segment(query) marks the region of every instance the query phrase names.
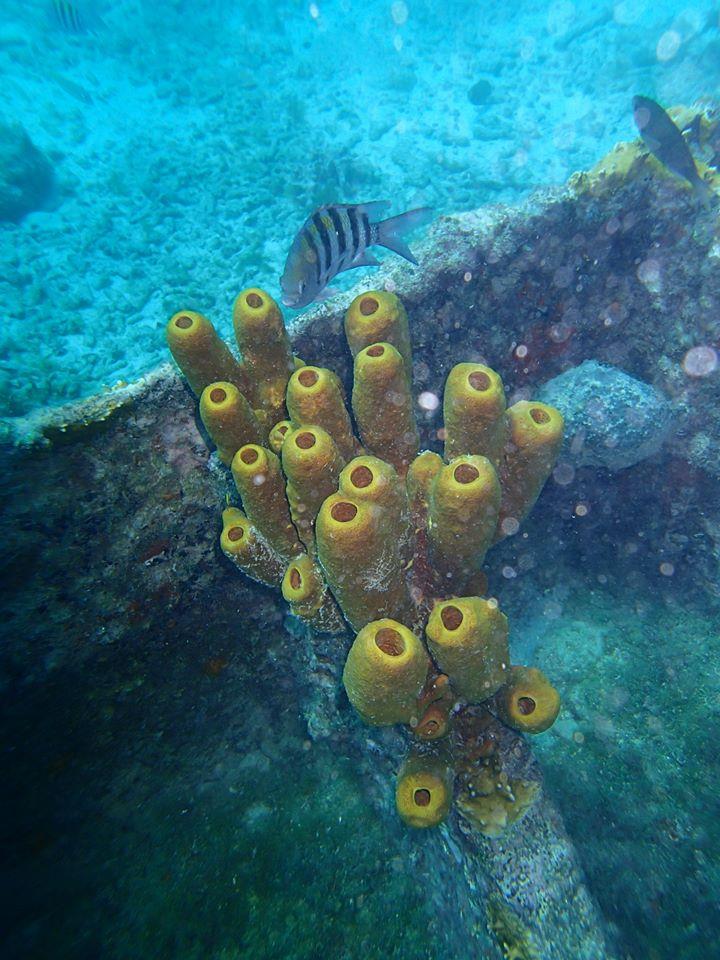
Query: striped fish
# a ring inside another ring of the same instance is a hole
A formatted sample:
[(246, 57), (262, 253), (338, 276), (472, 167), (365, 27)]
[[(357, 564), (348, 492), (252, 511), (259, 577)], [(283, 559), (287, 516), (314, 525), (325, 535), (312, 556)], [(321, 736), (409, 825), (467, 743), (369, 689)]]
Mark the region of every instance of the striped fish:
[(283, 303), (289, 307), (300, 308), (321, 297), (328, 283), (339, 273), (362, 266), (375, 266), (380, 265), (368, 248), (374, 245), (382, 245), (417, 265), (417, 261), (402, 238), (405, 233), (428, 222), (433, 217), (430, 207), (418, 208), (385, 220), (379, 220), (378, 215), (388, 207), (389, 200), (355, 205), (326, 205), (319, 208), (308, 218), (294, 240), (287, 258), (281, 281)]
[(103, 23), (95, 4), (89, 0), (52, 0), (51, 8), (54, 21), (61, 28), (68, 33), (77, 34), (93, 33)]

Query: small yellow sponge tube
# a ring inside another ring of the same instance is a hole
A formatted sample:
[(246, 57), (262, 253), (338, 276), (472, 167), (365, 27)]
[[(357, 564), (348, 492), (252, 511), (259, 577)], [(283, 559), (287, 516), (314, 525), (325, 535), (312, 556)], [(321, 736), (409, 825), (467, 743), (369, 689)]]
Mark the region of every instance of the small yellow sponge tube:
[(228, 508), (222, 514), (223, 528), (219, 544), (224, 554), (249, 577), (270, 586), (279, 586), (283, 573), (283, 563), (244, 514), (238, 508)]
[(403, 478), (412, 460), (418, 455), (419, 438), (414, 416), (412, 394), (402, 358), (397, 349), (387, 342), (377, 342), (359, 351), (355, 357), (352, 405), (362, 441), (369, 452), (391, 463)]
[(217, 333), (210, 321), (201, 314), (191, 311), (181, 311), (172, 317), (166, 326), (166, 338), (171, 352), (194, 394), (199, 397), (206, 386), (217, 381), (228, 381), (234, 384), (242, 391), (247, 388), (247, 377), (243, 368), (233, 356), (227, 346)]
[(454, 691), (463, 699), (470, 703), (479, 703), (496, 693), (509, 677), (508, 620), (500, 611), (496, 601), (471, 596), (436, 602), (426, 628), (428, 647), (435, 661), (448, 677)]
[(428, 520), (428, 531), (434, 565), (447, 588), (446, 593), (461, 593), (479, 570), (496, 529), (501, 499), (500, 486), (495, 469), (486, 457), (465, 455), (442, 467), (436, 476), (431, 489)]
[(499, 375), (490, 368), (478, 363), (459, 363), (450, 371), (445, 384), (443, 410), (446, 435), (445, 444), (445, 457), (448, 461), (463, 454), (475, 454), (487, 457), (496, 468), (502, 457), (507, 429), (505, 418), (506, 403), (503, 385)]
[(315, 425), (323, 428), (333, 439), (343, 458), (348, 459), (354, 455), (356, 446), (349, 415), (345, 407), (337, 376), (330, 370), (314, 366), (306, 366), (295, 371), (288, 382), (286, 399), (288, 411), (294, 426)]
[(422, 643), (415, 634), (402, 624), (393, 619), (383, 618), (367, 624), (357, 635), (349, 652), (343, 672), (343, 683), (351, 703), (366, 722), (378, 725), (409, 723), (417, 710), (417, 699), (426, 678), (429, 661)]
[(280, 455), (284, 440), (287, 434), (292, 428), (292, 426), (289, 420), (281, 420), (276, 423), (269, 432), (268, 441), (268, 446), (276, 455)]
[(415, 523), (422, 526), (426, 524), (431, 489), (435, 478), (444, 465), (441, 457), (436, 453), (429, 451), (424, 451), (417, 456), (410, 465), (406, 478), (406, 485), (411, 513)]
[(410, 619), (412, 608), (400, 556), (400, 547), (386, 511), (371, 503), (336, 493), (327, 498), (321, 506), (315, 525), (318, 558), (330, 588), (347, 620), (355, 630), (359, 630), (371, 621), (391, 615), (405, 619)]
[(301, 539), (309, 553), (315, 553), (314, 523), (323, 501), (337, 490), (338, 479), (344, 462), (331, 436), (319, 426), (298, 427), (288, 433), (282, 446), (282, 466), (287, 479), (286, 490), (292, 517)]
[(396, 787), (396, 808), (403, 821), (409, 826), (420, 828), (435, 827), (447, 817), (452, 803), (453, 774), (449, 765), (443, 757), (432, 754), (411, 755), (406, 760), (399, 774)]
[(387, 342), (393, 345), (403, 358), (406, 377), (410, 380), (412, 373), (412, 354), (408, 320), (404, 307), (396, 295), (386, 291), (370, 291), (355, 298), (346, 312), (345, 321), (346, 338), (353, 357), (366, 347), (378, 342)]
[(500, 468), (500, 478), (502, 489), (502, 499), (496, 539), (515, 532), (518, 525), (531, 510), (554, 466), (562, 444), (564, 423), (562, 415), (556, 408), (537, 402), (519, 401), (507, 410), (509, 433), (504, 460)]
[(497, 696), (497, 706), (500, 717), (509, 726), (521, 732), (534, 733), (544, 732), (555, 722), (560, 708), (560, 698), (558, 693), (544, 674), (538, 669), (529, 667), (516, 666), (511, 668), (507, 685), (500, 690)]
[(405, 560), (409, 559), (412, 539), (409, 518), (408, 498), (405, 486), (392, 465), (374, 456), (364, 455), (355, 458), (343, 468), (339, 478), (339, 493), (348, 495), (351, 499), (362, 500), (376, 505), (385, 511), (385, 521), (392, 530), (392, 535), (397, 538), (400, 548), (400, 556)]
[(244, 510), (248, 517), (279, 556), (287, 560), (291, 559), (303, 551), (291, 518), (289, 505), (285, 493), (285, 482), (278, 457), (270, 450), (256, 444), (246, 444), (238, 450), (232, 461), (231, 468), (236, 487), (242, 499)]
[(208, 385), (201, 394), (199, 409), (201, 418), (211, 438), (217, 447), (219, 456), (224, 464), (229, 465), (238, 449), (246, 443), (260, 443), (262, 430), (253, 411), (245, 398), (235, 385), (229, 382), (219, 381)]
[(344, 628), (343, 618), (324, 581), (320, 570), (309, 555), (302, 554), (290, 562), (285, 572), (282, 583), (283, 597), (289, 605), (292, 613), (308, 623), (314, 628), (323, 632), (342, 632)]
[(296, 366), (282, 316), (277, 303), (264, 291), (259, 288), (247, 288), (237, 296), (233, 309), (233, 324), (236, 339), (249, 375), (250, 384), (248, 398), (255, 409), (264, 412), (268, 428), (285, 415), (285, 394), (288, 378)]

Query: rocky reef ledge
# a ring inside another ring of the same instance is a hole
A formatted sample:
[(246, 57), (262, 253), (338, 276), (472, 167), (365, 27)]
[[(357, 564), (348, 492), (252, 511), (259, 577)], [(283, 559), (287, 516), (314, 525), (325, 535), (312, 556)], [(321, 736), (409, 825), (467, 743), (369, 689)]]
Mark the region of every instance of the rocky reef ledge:
[[(190, 394), (168, 364), (137, 383), (76, 405), (3, 425), (4, 634), (3, 675), (9, 728), (14, 734), (43, 716), (48, 691), (99, 685), (110, 652), (132, 659), (151, 646), (154, 652), (154, 684), (163, 685), (162, 660), (191, 652), (211, 664), (218, 649), (241, 657), (263, 682), (237, 691), (237, 709), (252, 712), (253, 697), (262, 689), (263, 705), (281, 712), (290, 692), (301, 703), (310, 741), (323, 740), (356, 762), (370, 801), (382, 815), (394, 816), (391, 780), (402, 753), (398, 732), (362, 726), (341, 694), (340, 675), (348, 644), (301, 629), (289, 632), (282, 600), (238, 575), (219, 555), (217, 513), (226, 493), (224, 478), (211, 455)], [(351, 292), (309, 312), (293, 324), (293, 348), (306, 362), (327, 364), (348, 380), (350, 370), (341, 332), (343, 311), (360, 290), (385, 286), (402, 296), (412, 323), (415, 388), (438, 397), (447, 372), (458, 359), (481, 359), (497, 368), (517, 398), (588, 357), (621, 367), (672, 397), (677, 422), (663, 454), (687, 491), (660, 533), (665, 549), (693, 559), (693, 581), (710, 586), (717, 581), (717, 518), (706, 505), (704, 533), (697, 525), (698, 497), (716, 482), (717, 464), (710, 455), (720, 433), (717, 375), (687, 359), (689, 350), (712, 347), (712, 321), (720, 304), (720, 276), (714, 214), (697, 208), (681, 183), (642, 172), (589, 191), (585, 182), (535, 198), (520, 209), (491, 208), (439, 220), (419, 254), (424, 269), (412, 272), (399, 264), (383, 268)], [(417, 877), (457, 956), (520, 957), (538, 960), (612, 960), (616, 952), (554, 805), (542, 788), (534, 808), (501, 840), (468, 835), (457, 816), (408, 844), (405, 869)], [(503, 762), (509, 772), (540, 784), (542, 774), (523, 740), (500, 733)], [(423, 442), (433, 445), (440, 423), (430, 405), (422, 422)], [(600, 502), (604, 485), (589, 474), (584, 487)], [(663, 491), (646, 490), (648, 515)], [(575, 550), (591, 545), (580, 533)], [(596, 544), (597, 527), (585, 533)]]

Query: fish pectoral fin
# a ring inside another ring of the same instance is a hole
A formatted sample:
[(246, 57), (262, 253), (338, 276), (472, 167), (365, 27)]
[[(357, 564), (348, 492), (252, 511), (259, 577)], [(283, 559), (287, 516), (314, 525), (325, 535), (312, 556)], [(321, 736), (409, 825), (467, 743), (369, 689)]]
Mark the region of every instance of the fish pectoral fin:
[(316, 295), (315, 300), (318, 302), (326, 300), (336, 295), (340, 292), (339, 288), (333, 287), (326, 287)]
[(363, 266), (379, 266), (380, 263), (374, 255), (366, 249), (363, 253), (354, 259), (347, 269), (350, 269)]

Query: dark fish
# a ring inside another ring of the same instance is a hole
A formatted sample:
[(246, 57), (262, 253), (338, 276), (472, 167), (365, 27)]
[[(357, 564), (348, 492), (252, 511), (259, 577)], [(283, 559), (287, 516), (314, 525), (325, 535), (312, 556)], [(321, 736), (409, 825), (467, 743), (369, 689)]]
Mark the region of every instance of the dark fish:
[(368, 249), (372, 245), (382, 245), (417, 265), (416, 259), (402, 238), (405, 233), (428, 222), (433, 217), (430, 207), (418, 208), (385, 220), (377, 220), (378, 214), (388, 206), (389, 200), (355, 205), (332, 204), (320, 207), (308, 218), (294, 240), (287, 258), (281, 281), (283, 304), (296, 309), (305, 306), (320, 296), (332, 278), (341, 272), (361, 266), (378, 266), (378, 262)]
[(712, 194), (710, 188), (701, 178), (689, 149), (679, 129), (662, 107), (651, 99), (641, 96), (634, 96), (633, 101), (634, 120), (642, 139), (652, 154), (672, 172), (688, 181), (698, 197), (706, 206), (710, 205)]

